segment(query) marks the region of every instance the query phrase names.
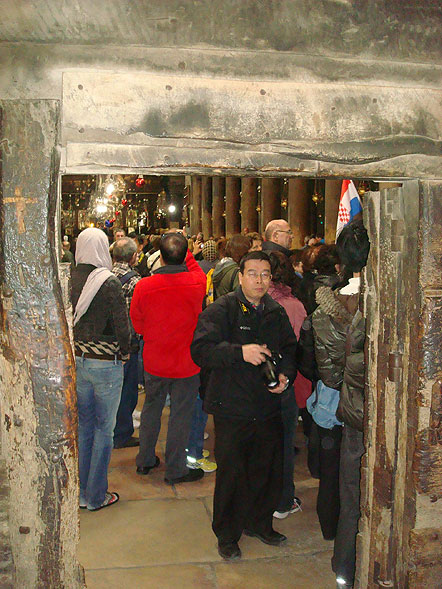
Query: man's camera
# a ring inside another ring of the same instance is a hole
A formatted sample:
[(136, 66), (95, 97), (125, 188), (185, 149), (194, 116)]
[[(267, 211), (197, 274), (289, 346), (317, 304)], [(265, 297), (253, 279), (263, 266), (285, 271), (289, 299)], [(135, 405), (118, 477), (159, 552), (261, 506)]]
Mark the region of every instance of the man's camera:
[(265, 361), (261, 365), (261, 373), (264, 383), (269, 390), (276, 388), (279, 384), (279, 365), (281, 358), (281, 354), (272, 352), (272, 356), (265, 356)]

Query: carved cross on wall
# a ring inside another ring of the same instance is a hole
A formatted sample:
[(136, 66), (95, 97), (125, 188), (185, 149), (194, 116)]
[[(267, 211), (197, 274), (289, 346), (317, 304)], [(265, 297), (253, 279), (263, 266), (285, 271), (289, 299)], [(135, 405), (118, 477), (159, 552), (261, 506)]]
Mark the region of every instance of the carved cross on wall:
[(13, 197), (4, 197), (4, 204), (11, 203), (16, 203), (16, 213), (18, 228), (18, 233), (22, 234), (26, 232), (26, 229), (24, 221), (24, 217), (26, 206), (26, 204), (33, 203), (37, 203), (37, 198), (33, 197), (23, 197), (21, 187), (16, 187), (14, 192), (15, 196)]

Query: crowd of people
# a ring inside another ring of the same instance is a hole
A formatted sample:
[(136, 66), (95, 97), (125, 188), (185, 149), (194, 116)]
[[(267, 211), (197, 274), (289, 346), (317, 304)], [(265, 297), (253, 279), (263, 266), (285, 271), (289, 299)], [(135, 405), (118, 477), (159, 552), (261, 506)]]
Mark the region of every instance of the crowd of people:
[[(165, 458), (165, 484), (193, 483), (216, 470), (212, 527), (221, 557), (230, 562), (241, 557), (239, 543), (242, 533), (274, 546), (280, 546), (288, 539), (273, 528), (274, 522), (301, 510), (302, 499), (294, 494), (295, 430), (301, 416), (308, 447), (308, 462), (311, 474), (319, 479), (317, 512), (324, 539), (334, 540), (333, 569), (341, 586), (352, 587), (355, 569), (355, 544), (359, 515), (359, 470), (363, 447), (364, 356), (365, 324), (360, 308), (360, 277), (369, 252), (369, 241), (362, 221), (352, 221), (340, 233), (335, 244), (327, 244), (318, 236), (308, 236), (303, 249), (291, 250), (292, 232), (286, 220), (270, 220), (263, 234), (243, 232), (227, 239), (199, 234), (188, 237), (185, 230), (168, 230), (161, 235), (147, 236), (116, 230), (112, 244), (103, 230), (91, 227), (80, 232), (75, 244), (75, 263), (72, 254), (65, 257), (72, 266), (72, 295), (77, 382), (80, 492), (79, 507), (93, 512), (118, 503), (119, 494), (108, 490), (107, 474), (112, 448), (138, 447), (135, 469), (143, 477), (161, 464), (155, 452), (164, 406), (170, 405)], [(139, 437), (134, 436), (134, 420), (140, 384), (140, 357), (143, 365), (145, 400), (140, 416)], [(215, 456), (211, 458), (203, 443), (208, 414), (214, 415)], [(70, 250), (67, 239), (62, 243), (65, 254)]]

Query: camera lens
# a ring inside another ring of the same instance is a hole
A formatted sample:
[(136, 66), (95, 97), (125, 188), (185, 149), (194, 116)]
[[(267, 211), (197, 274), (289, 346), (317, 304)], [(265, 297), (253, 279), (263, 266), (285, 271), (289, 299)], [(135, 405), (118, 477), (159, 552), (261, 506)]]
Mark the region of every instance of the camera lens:
[(277, 365), (275, 360), (272, 355), (272, 357), (266, 356), (265, 361), (261, 365), (262, 377), (265, 384), (267, 388), (271, 389), (278, 387), (279, 381), (277, 374)]

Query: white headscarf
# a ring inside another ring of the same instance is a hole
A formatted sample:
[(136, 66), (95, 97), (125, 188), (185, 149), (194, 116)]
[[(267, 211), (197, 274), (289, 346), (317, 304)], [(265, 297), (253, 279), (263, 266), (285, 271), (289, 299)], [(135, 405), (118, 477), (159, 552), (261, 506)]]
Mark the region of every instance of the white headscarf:
[(109, 243), (106, 235), (102, 230), (95, 228), (89, 228), (84, 230), (79, 234), (76, 245), (76, 254), (75, 256), (76, 264), (90, 264), (97, 267), (89, 275), (83, 288), (76, 306), (73, 322), (74, 326), (87, 311), (93, 299), (102, 285), (112, 275), (112, 261), (109, 252)]

